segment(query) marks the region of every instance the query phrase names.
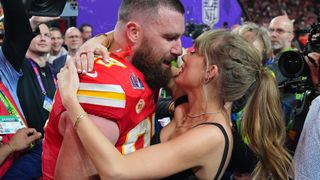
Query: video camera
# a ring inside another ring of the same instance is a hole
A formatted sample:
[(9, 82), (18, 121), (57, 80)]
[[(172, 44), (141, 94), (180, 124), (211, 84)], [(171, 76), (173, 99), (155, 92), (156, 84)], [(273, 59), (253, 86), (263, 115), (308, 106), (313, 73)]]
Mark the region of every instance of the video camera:
[[(310, 77), (310, 71), (308, 65), (305, 60), (305, 56), (312, 52), (320, 53), (320, 23), (316, 24), (313, 24), (310, 29), (308, 38), (308, 42), (303, 52), (295, 51), (286, 51), (280, 54), (278, 58), (278, 66), (280, 71), (282, 75), (289, 79), (281, 84), (280, 83), (280, 87), (284, 88), (285, 91), (296, 92), (304, 92), (307, 90), (315, 90), (312, 84)], [(309, 57), (308, 57), (311, 63), (315, 64), (315, 60)], [(318, 22), (320, 22), (319, 19), (318, 17)]]

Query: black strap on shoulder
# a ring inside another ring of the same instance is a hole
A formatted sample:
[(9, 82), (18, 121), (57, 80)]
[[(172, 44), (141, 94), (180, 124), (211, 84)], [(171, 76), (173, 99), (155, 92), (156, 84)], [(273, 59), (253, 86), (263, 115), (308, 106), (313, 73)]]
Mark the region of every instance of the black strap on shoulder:
[(202, 125), (210, 124), (213, 125), (217, 126), (219, 128), (223, 134), (225, 138), (225, 146), (222, 159), (220, 163), (220, 165), (215, 177), (214, 180), (217, 180), (219, 177), (223, 169), (224, 165), (226, 161), (228, 151), (229, 147), (229, 139), (226, 132), (224, 128), (221, 124), (213, 122), (204, 122), (206, 123), (202, 123), (195, 126), (196, 127)]
[(174, 101), (174, 103), (175, 107), (179, 106), (181, 104), (189, 102), (188, 101), (188, 96), (186, 95), (182, 95), (184, 96), (181, 96)]

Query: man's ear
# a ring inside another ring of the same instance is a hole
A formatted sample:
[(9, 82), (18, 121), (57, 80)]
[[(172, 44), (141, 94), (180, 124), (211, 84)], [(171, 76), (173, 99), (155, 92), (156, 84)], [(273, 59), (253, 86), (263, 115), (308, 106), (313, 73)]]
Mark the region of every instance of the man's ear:
[(138, 42), (141, 37), (141, 27), (138, 23), (133, 21), (129, 21), (126, 25), (127, 32), (127, 36), (131, 43), (136, 44)]

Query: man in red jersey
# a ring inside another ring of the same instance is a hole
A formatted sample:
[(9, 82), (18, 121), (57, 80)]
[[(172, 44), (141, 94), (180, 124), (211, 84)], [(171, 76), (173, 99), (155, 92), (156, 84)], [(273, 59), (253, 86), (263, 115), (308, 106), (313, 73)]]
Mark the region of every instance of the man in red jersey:
[[(109, 60), (96, 59), (94, 68), (92, 72), (80, 76), (80, 88), (77, 95), (81, 104), (100, 130), (113, 142), (120, 152), (127, 154), (149, 145), (152, 134), (155, 103), (153, 90), (166, 85), (171, 76), (170, 67), (170, 62), (182, 53), (180, 38), (184, 31), (184, 8), (179, 0), (123, 0), (119, 12), (118, 21), (115, 28), (112, 42), (109, 48), (111, 54)], [(45, 137), (43, 145), (43, 179), (87, 179), (94, 178), (97, 174), (74, 130), (74, 125), (69, 123), (67, 114), (60, 99), (59, 93), (57, 93), (52, 111), (45, 129)], [(105, 37), (101, 36), (103, 42)]]

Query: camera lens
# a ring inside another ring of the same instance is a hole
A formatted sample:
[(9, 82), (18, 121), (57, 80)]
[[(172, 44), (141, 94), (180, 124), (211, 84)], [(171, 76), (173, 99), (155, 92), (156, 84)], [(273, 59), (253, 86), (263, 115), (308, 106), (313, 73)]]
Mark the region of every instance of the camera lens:
[(307, 64), (306, 63), (302, 54), (296, 51), (286, 51), (280, 54), (278, 64), (280, 72), (286, 77), (289, 78), (296, 78), (302, 75), (306, 75), (308, 70)]

